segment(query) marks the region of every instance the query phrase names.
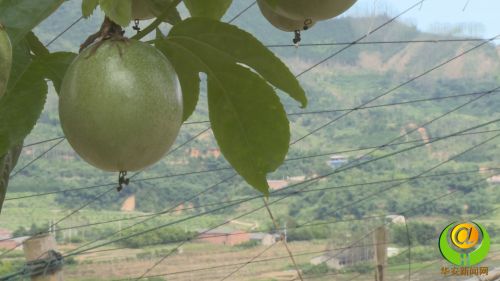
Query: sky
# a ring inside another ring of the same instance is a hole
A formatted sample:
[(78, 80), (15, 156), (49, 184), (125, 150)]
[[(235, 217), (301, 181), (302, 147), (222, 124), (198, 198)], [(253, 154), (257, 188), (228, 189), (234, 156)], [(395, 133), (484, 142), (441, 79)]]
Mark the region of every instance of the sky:
[[(426, 0), (421, 7), (413, 10), (403, 17), (403, 19), (417, 25), (418, 28), (425, 31), (439, 31), (444, 32), (458, 25), (465, 26), (465, 34), (489, 38), (493, 37), (500, 34), (500, 0)], [(418, 2), (418, 0), (358, 0), (354, 7), (345, 14), (352, 15), (372, 13), (378, 14), (389, 10), (389, 15), (394, 15), (404, 10)]]

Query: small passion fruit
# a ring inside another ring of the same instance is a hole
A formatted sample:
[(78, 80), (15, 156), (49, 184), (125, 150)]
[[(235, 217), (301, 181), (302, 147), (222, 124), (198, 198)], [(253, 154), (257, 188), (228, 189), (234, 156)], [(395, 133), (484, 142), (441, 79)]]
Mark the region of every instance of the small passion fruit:
[(293, 20), (303, 21), (311, 18), (314, 21), (319, 21), (333, 18), (343, 13), (356, 3), (357, 0), (263, 0), (269, 4), (277, 14)]
[(94, 166), (107, 171), (137, 171), (155, 163), (168, 151), (178, 134), (182, 121), (182, 99), (176, 73), (168, 59), (155, 48), (145, 43), (133, 40), (113, 40), (109, 39), (90, 46), (81, 52), (69, 67), (62, 84), (59, 103), (59, 112), (62, 128), (69, 143), (82, 158)]
[(274, 26), (279, 29), (287, 32), (291, 32), (301, 30), (305, 30), (313, 26), (316, 23), (310, 19), (300, 20), (296, 20), (288, 18), (277, 13), (273, 11), (273, 10), (265, 0), (258, 0), (257, 2), (263, 16)]

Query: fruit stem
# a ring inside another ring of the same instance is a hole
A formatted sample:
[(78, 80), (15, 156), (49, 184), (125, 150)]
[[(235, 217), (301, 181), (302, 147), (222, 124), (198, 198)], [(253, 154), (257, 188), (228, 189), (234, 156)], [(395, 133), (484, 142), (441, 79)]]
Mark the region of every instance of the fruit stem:
[(122, 27), (111, 20), (106, 16), (99, 30), (95, 33), (89, 36), (80, 47), (79, 52), (80, 52), (87, 47), (97, 41), (101, 41), (111, 39), (118, 40), (122, 40), (127, 39), (123, 36), (124, 32)]
[(120, 192), (123, 188), (124, 185), (128, 185), (130, 183), (130, 179), (125, 177), (127, 176), (127, 171), (120, 171), (119, 174), (118, 180), (118, 184), (117, 191)]

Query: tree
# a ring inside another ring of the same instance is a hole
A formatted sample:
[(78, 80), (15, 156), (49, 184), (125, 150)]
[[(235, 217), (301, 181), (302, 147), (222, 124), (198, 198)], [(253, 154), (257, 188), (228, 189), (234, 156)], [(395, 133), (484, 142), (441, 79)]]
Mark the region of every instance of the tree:
[(439, 233), (436, 227), (430, 224), (422, 222), (408, 222), (408, 228), (410, 237), (408, 237), (408, 232), (405, 225), (394, 225), (392, 228), (392, 232), (391, 236), (394, 242), (400, 245), (408, 245), (408, 240), (410, 238), (411, 243), (414, 245), (429, 245), (435, 242), (433, 239)]
[[(82, 49), (96, 42), (93, 46), (97, 48), (99, 43), (110, 38), (133, 20), (140, 17), (156, 17), (152, 23), (130, 39), (139, 40), (156, 31), (156, 39), (149, 42), (165, 55), (175, 68), (181, 85), (184, 108), (183, 121), (187, 120), (195, 109), (200, 89), (199, 73), (207, 74), (208, 108), (213, 132), (223, 154), (237, 172), (252, 186), (264, 194), (269, 194), (266, 175), (275, 170), (282, 164), (287, 153), (290, 140), (289, 124), (284, 109), (276, 93), (276, 89), (280, 89), (305, 107), (307, 103), (305, 92), (288, 68), (269, 50), (251, 34), (232, 25), (219, 21), (233, 2), (229, 0), (206, 1), (192, 0), (183, 1), (193, 17), (182, 19), (176, 9), (183, 0), (144, 0), (140, 16), (134, 0), (82, 0), (82, 16), (88, 18), (98, 6), (103, 11), (106, 17), (101, 29), (83, 42)], [(78, 54), (67, 52), (50, 52), (38, 39), (32, 30), (61, 6), (63, 0), (52, 0), (32, 1), (28, 0), (12, 1), (0, 0), (0, 20), (9, 35), (13, 51), (12, 69), (5, 94), (0, 100), (0, 120), (8, 120), (0, 125), (0, 156), (4, 155), (2, 159), (11, 159), (8, 164), (0, 166), (3, 178), (0, 194), (5, 194), (8, 176), (14, 165), (18, 155), (18, 148), (34, 126), (43, 109), (48, 89), (47, 79), (51, 81), (59, 92), (66, 70)], [(172, 26), (168, 34), (164, 35), (157, 28), (164, 21)]]

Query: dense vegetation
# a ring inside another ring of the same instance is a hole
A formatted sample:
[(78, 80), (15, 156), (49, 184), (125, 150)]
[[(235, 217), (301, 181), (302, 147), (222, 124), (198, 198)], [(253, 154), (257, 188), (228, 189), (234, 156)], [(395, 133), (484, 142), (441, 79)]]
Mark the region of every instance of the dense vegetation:
[[(494, 167), (494, 156), (500, 152), (496, 144), (491, 142), (452, 161), (436, 170), (433, 174), (460, 173), (443, 177), (431, 177), (402, 183), (398, 188), (358, 204), (346, 205), (393, 184), (385, 183), (318, 191), (292, 196), (286, 214), (298, 221), (313, 219), (323, 220), (350, 217), (358, 218), (374, 214), (398, 213), (419, 207), (411, 212), (423, 215), (442, 215), (479, 214), (500, 200), (498, 193), (491, 194), (492, 187), (485, 182), (472, 185), (489, 174), (476, 173), (481, 168)], [(304, 111), (288, 100), (287, 111), (291, 113), (354, 107), (469, 47), (475, 43), (437, 43), (433, 44), (405, 44), (365, 45), (351, 48), (320, 68), (322, 72), (312, 71), (304, 81), (311, 105)], [(353, 113), (292, 146), (289, 153), (290, 159), (323, 154), (324, 156), (288, 162), (270, 177), (276, 179), (298, 176), (310, 177), (332, 172), (333, 168), (326, 163), (329, 156), (341, 151), (379, 145), (470, 100), (470, 96), (362, 110)], [(92, 207), (118, 210), (126, 197), (136, 195), (137, 210), (149, 212), (164, 210), (190, 198), (195, 194), (231, 175), (231, 170), (219, 170), (229, 166), (225, 160), (214, 153), (216, 145), (211, 134), (206, 134), (168, 156), (163, 161), (141, 173), (136, 179), (155, 177), (161, 178), (133, 183), (120, 193), (110, 193), (96, 202)], [(379, 100), (377, 104), (391, 103), (472, 93), (494, 88), (498, 81), (498, 55), (494, 45), (490, 44), (470, 54), (459, 64), (439, 70)], [(355, 168), (323, 180), (310, 188), (316, 189), (415, 176), (492, 135), (492, 133), (458, 137)], [(115, 175), (98, 171), (82, 161), (64, 142), (11, 180), (8, 196), (15, 197), (17, 192), (47, 192), (116, 182)], [(498, 117), (498, 93), (493, 93), (425, 127), (427, 136), (431, 138), (446, 135)], [(385, 15), (373, 20), (366, 18), (342, 18), (317, 25), (316, 31), (303, 33), (304, 42), (347, 42), (366, 32), (367, 20), (373, 21), (372, 25), (387, 20)], [(235, 178), (196, 198), (187, 212), (197, 213), (212, 209), (214, 203), (255, 195), (240, 179)], [(273, 48), (298, 73), (311, 63), (325, 57), (340, 47)], [(41, 119), (25, 143), (61, 136), (57, 110), (57, 98), (51, 93)], [(298, 139), (343, 113), (342, 111), (292, 116), (292, 139)], [(45, 43), (57, 33), (57, 29), (78, 16), (77, 3), (69, 1), (52, 17), (38, 28), (37, 33)], [(396, 21), (383, 32), (372, 35), (371, 40), (420, 39), (437, 39), (451, 36), (422, 33), (411, 25)], [(249, 16), (241, 19), (239, 25), (255, 34), (262, 40), (269, 43), (290, 42), (290, 34), (277, 32), (266, 24), (256, 32), (253, 10)], [(95, 20), (80, 25), (51, 46), (53, 50), (76, 49), (79, 41), (95, 29), (99, 20), (97, 15)], [(60, 193), (55, 199), (58, 204), (70, 208), (92, 199), (110, 186)], [(370, 155), (371, 159), (420, 143), (422, 136), (416, 131), (396, 142), (414, 140), (418, 142), (385, 148)], [(177, 145), (183, 143), (206, 128), (209, 124), (192, 124), (183, 126)], [(21, 167), (55, 143), (26, 148), (18, 167)], [(436, 204), (419, 205), (425, 201), (444, 193), (457, 190), (469, 194), (453, 196)], [(207, 120), (207, 113), (203, 110), (206, 96), (201, 98), (199, 109), (187, 122)], [(343, 153), (352, 162), (370, 150)], [(216, 169), (218, 171), (175, 177), (171, 175)], [(217, 213), (223, 215), (232, 213), (239, 206), (233, 206)], [(405, 56), (405, 66), (397, 66)], [(481, 130), (498, 128), (493, 124)], [(194, 157), (193, 151), (198, 151), (202, 156)], [(482, 58), (488, 58), (492, 63), (486, 64)], [(296, 233), (298, 240), (304, 234)]]

